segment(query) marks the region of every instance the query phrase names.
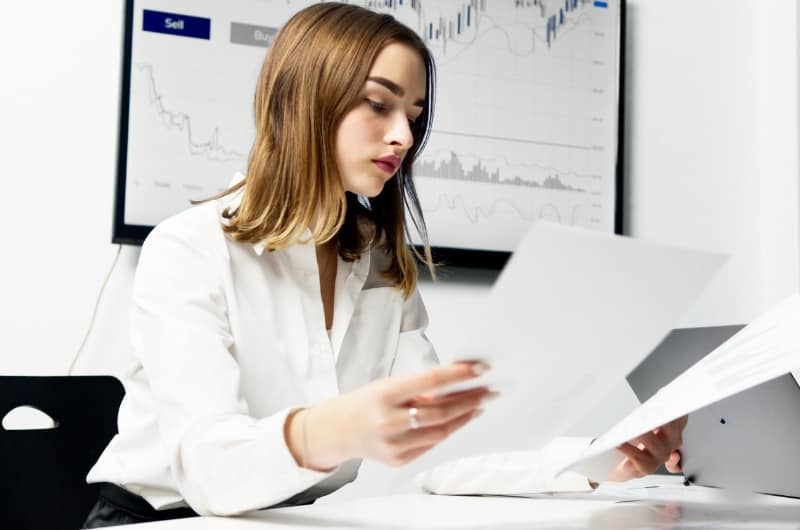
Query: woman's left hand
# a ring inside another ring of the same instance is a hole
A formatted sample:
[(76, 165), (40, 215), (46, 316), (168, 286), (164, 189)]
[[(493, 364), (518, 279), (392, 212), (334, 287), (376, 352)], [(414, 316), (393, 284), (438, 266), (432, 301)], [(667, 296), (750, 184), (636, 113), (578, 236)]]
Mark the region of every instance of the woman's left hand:
[(672, 473), (679, 473), (681, 469), (681, 454), (679, 450), (682, 444), (682, 434), (688, 420), (686, 415), (632, 440), (616, 448), (625, 456), (606, 479), (610, 481), (622, 481), (642, 477), (652, 473), (663, 463), (668, 471)]

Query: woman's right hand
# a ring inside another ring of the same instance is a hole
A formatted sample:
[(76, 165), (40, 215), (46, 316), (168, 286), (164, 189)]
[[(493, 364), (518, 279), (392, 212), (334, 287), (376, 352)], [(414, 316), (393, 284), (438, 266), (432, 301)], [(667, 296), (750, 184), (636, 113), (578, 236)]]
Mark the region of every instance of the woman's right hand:
[[(439, 388), (476, 377), (488, 369), (485, 364), (461, 362), (435, 368), (413, 375), (380, 379), (349, 393), (335, 397), (316, 406), (298, 411), (288, 417), (285, 432), (288, 447), (298, 463), (309, 469), (329, 470), (350, 459), (369, 458), (391, 466), (403, 465), (423, 454), (480, 413), (480, 405), (489, 392), (486, 386), (442, 395), (434, 393)], [(412, 425), (410, 407), (416, 408), (417, 425)]]

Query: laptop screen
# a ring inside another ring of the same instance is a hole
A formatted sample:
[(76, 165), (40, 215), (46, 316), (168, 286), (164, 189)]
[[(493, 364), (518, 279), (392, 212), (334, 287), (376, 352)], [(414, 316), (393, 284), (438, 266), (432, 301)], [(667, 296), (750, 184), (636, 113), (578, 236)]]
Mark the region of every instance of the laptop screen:
[(628, 382), (640, 402), (644, 402), (659, 390), (720, 345), (744, 327), (743, 325), (730, 325), (724, 326), (677, 329), (670, 332), (665, 338), (627, 377)]

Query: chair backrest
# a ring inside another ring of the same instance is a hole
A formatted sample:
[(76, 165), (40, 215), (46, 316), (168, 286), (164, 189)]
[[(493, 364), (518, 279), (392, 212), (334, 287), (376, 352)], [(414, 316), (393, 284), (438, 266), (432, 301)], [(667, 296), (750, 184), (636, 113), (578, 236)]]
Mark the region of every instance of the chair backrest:
[(0, 425), (0, 501), (4, 506), (0, 511), (0, 528), (50, 530), (79, 529), (98, 496), (97, 487), (85, 483), (86, 475), (117, 430), (117, 413), (124, 391), (120, 382), (111, 376), (0, 376), (0, 420), (17, 407), (27, 406), (40, 410), (55, 420), (55, 429), (7, 430)]

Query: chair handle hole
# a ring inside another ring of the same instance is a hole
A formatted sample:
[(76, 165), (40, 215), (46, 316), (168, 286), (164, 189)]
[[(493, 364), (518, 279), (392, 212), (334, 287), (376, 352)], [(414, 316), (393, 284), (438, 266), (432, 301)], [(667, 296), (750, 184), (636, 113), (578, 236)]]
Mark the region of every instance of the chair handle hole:
[(8, 412), (2, 419), (2, 428), (7, 431), (32, 430), (44, 430), (57, 428), (59, 424), (48, 414), (33, 406), (27, 405), (23, 405), (15, 408)]

